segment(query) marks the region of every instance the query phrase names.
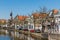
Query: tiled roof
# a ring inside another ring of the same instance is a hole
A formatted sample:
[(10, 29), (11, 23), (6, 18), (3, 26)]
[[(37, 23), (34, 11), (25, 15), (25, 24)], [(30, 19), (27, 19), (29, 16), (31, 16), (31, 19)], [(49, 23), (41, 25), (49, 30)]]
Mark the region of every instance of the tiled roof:
[(39, 17), (43, 18), (47, 16), (49, 14), (43, 13), (33, 13), (35, 14), (31, 14), (35, 17)]
[(0, 19), (0, 23), (1, 22), (3, 23), (7, 21), (4, 19)]
[(53, 13), (56, 14), (59, 12), (57, 9), (53, 9)]
[(22, 21), (26, 19), (27, 18), (29, 17), (27, 16), (18, 16), (18, 20)]
[(39, 17), (39, 13), (36, 13), (32, 14), (34, 18), (38, 18)]

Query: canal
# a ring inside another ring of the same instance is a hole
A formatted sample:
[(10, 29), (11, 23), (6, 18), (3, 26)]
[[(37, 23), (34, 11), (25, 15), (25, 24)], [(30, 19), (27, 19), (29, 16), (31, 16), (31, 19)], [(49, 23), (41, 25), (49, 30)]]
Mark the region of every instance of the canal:
[[(0, 40), (11, 40), (11, 37), (7, 35), (0, 35)], [(13, 40), (13, 39), (12, 38), (12, 40)]]
[[(24, 31), (26, 32), (22, 31), (20, 32), (13, 30), (8, 30), (0, 29), (0, 40), (48, 40), (44, 38), (44, 39), (40, 37), (40, 33), (33, 33), (29, 34), (31, 33)], [(36, 34), (37, 36), (35, 36)], [(19, 29), (19, 31), (20, 31), (20, 30)], [(37, 35), (37, 34), (38, 34), (39, 35)]]
[(0, 29), (0, 40), (19, 40), (16, 36), (15, 38), (14, 31), (10, 31), (2, 29)]

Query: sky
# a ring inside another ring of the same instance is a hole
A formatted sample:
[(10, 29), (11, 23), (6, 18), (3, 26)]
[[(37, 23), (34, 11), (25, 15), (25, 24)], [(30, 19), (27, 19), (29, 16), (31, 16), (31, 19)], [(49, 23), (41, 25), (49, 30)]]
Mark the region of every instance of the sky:
[(12, 12), (13, 13), (13, 17), (14, 17), (18, 14), (19, 15), (26, 15), (31, 14), (37, 10), (40, 10), (40, 7), (44, 7), (44, 5), (47, 9), (51, 10), (49, 9), (60, 9), (60, 0), (0, 0), (0, 19), (9, 19), (10, 17), (10, 13)]

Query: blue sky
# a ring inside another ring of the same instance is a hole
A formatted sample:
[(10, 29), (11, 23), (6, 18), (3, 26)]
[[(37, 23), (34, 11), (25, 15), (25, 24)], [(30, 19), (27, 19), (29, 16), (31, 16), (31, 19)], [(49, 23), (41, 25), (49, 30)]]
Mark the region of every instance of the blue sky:
[(35, 11), (38, 10), (39, 10), (39, 8), (44, 6), (48, 8), (46, 9), (60, 9), (60, 0), (0, 0), (0, 19), (9, 19), (11, 17), (9, 15), (11, 11), (12, 11), (14, 18), (17, 14), (22, 15), (28, 15), (28, 12), (30, 14)]

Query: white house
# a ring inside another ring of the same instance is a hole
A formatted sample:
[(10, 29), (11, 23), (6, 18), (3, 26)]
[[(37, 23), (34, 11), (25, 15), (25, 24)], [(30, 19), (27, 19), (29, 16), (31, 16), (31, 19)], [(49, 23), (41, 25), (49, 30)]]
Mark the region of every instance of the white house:
[(55, 22), (58, 28), (58, 32), (60, 33), (60, 14), (56, 15), (54, 15), (55, 19)]

